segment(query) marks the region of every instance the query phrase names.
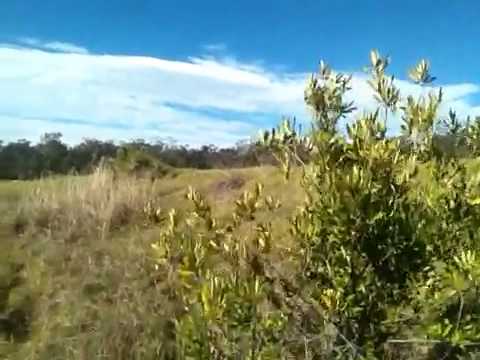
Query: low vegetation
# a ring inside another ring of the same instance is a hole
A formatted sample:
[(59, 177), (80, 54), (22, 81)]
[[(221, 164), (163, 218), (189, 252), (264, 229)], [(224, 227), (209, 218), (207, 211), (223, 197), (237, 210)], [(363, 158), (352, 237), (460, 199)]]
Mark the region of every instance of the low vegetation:
[[(0, 310), (2, 318), (0, 354), (9, 359), (84, 359), (100, 358), (104, 353), (113, 358), (156, 358), (162, 327), (169, 318), (169, 306), (174, 306), (157, 287), (151, 285), (152, 277), (150, 271), (154, 265), (151, 259), (150, 244), (157, 239), (159, 222), (172, 207), (181, 215), (189, 211), (189, 201), (183, 196), (189, 184), (195, 183), (211, 202), (216, 204), (215, 215), (221, 218), (232, 212), (232, 201), (257, 180), (270, 185), (284, 201), (284, 212), (289, 214), (302, 199), (301, 188), (293, 187), (283, 194), (278, 187), (285, 184), (275, 169), (266, 167), (231, 170), (182, 170), (154, 181), (150, 179), (127, 174), (117, 175), (107, 166), (96, 170), (92, 175), (48, 178), (30, 182), (0, 182), (0, 203), (8, 216), (0, 224), (3, 251), (1, 261), (0, 284), (3, 306)], [(281, 218), (275, 219), (265, 213), (278, 227), (286, 227)], [(152, 319), (152, 312), (160, 309), (166, 313)], [(22, 321), (13, 319), (20, 314)], [(129, 314), (125, 319), (119, 314)]]
[[(403, 97), (386, 71), (390, 61), (373, 50), (369, 70), (378, 110), (357, 114), (344, 133), (338, 129), (338, 121), (355, 111), (354, 104), (345, 100), (351, 78), (335, 72), (323, 64), (307, 85), (304, 100), (313, 113), (312, 131), (300, 135), (293, 121), (286, 120), (277, 128), (262, 134), (258, 147), (271, 152), (281, 168), (261, 167), (231, 170), (172, 170), (139, 153), (123, 154), (116, 166), (101, 165), (92, 175), (50, 178), (33, 182), (0, 184), (7, 216), (0, 225), (7, 251), (0, 270), (0, 354), (8, 359), (448, 359), (474, 359), (480, 357), (480, 310), (478, 303), (480, 268), (480, 199), (478, 169), (480, 122), (461, 122), (452, 110), (447, 117), (441, 117), (442, 89), (434, 88), (428, 62), (422, 61), (408, 73), (412, 81), (425, 89), (420, 97)], [(402, 120), (402, 137), (387, 138), (386, 127), (394, 116)], [(134, 170), (139, 166), (162, 171), (142, 177)]]

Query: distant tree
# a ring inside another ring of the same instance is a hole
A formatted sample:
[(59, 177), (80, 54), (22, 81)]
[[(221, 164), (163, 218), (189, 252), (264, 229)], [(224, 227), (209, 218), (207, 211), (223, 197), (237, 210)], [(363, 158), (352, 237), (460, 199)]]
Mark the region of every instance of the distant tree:
[(38, 151), (39, 151), (43, 158), (44, 164), (44, 168), (47, 172), (58, 173), (64, 173), (67, 169), (65, 160), (66, 160), (68, 153), (68, 148), (61, 140), (62, 134), (58, 132), (53, 133), (47, 133), (42, 136), (40, 142), (37, 146)]
[(118, 147), (111, 141), (104, 142), (94, 139), (84, 139), (81, 143), (71, 148), (69, 151), (66, 162), (69, 170), (74, 170), (78, 172), (88, 172), (99, 162), (102, 157), (109, 158), (114, 157)]
[(22, 139), (15, 142), (13, 142), (1, 147), (0, 156), (0, 178), (7, 179), (26, 179), (39, 176), (41, 172), (43, 165), (42, 157), (30, 143), (29, 141)]

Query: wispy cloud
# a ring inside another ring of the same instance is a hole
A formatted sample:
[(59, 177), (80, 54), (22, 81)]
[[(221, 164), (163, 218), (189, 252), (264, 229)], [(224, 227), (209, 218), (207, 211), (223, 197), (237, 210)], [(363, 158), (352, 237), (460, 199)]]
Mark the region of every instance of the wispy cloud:
[[(0, 132), (11, 138), (21, 137), (36, 138), (43, 131), (61, 130), (68, 141), (77, 142), (83, 137), (99, 136), (103, 138), (126, 139), (133, 137), (171, 137), (192, 145), (211, 143), (229, 146), (238, 140), (255, 134), (259, 126), (273, 124), (284, 114), (292, 115), (304, 109), (301, 104), (303, 80), (298, 82), (287, 76), (271, 74), (264, 70), (241, 64), (235, 65), (204, 58), (193, 58), (184, 62), (146, 57), (87, 55), (55, 53), (37, 49), (16, 48), (0, 47), (0, 94), (16, 94), (8, 97), (0, 97)], [(75, 119), (75, 127), (71, 121), (65, 121), (63, 127), (55, 119)], [(12, 122), (18, 124), (17, 131), (11, 126)], [(9, 130), (2, 130), (8, 124)], [(257, 120), (262, 116), (262, 124)]]
[(224, 43), (210, 43), (212, 44), (207, 44), (202, 46), (203, 50), (213, 53), (221, 53), (226, 52), (228, 48), (226, 44)]
[(75, 45), (70, 43), (55, 41), (47, 42), (49, 41), (42, 41), (39, 39), (28, 37), (24, 37), (17, 39), (17, 45), (21, 45), (44, 50), (57, 52), (68, 53), (84, 54), (88, 54), (90, 52), (86, 48)]
[[(231, 145), (236, 141), (256, 134), (258, 129), (272, 126), (284, 115), (306, 120), (308, 116), (303, 103), (303, 91), (307, 73), (274, 72), (258, 64), (244, 64), (232, 58), (204, 57), (193, 57), (183, 62), (150, 57), (101, 55), (70, 49), (40, 44), (33, 39), (30, 45), (21, 47), (0, 45), (0, 136), (9, 140), (24, 138), (35, 140), (45, 131), (61, 131), (69, 142), (78, 142), (84, 137), (118, 140), (136, 138), (173, 138), (193, 146), (210, 143), (222, 146)], [(480, 114), (480, 107), (471, 101), (472, 95), (480, 94), (480, 87), (475, 84), (448, 84), (444, 86), (446, 102), (445, 107), (454, 106), (463, 114)], [(358, 73), (353, 75), (353, 89), (349, 95), (359, 107), (374, 107), (374, 103), (364, 74)], [(405, 95), (418, 93), (422, 89), (400, 79), (397, 83)]]

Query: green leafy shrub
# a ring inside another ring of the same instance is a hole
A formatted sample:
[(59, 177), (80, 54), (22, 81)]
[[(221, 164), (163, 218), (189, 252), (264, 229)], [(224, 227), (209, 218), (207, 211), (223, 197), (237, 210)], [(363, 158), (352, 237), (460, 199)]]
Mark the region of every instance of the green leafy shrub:
[[(271, 148), (288, 180), (292, 167), (300, 165), (303, 172), (302, 184), (307, 194), (305, 204), (291, 220), (291, 233), (295, 242), (291, 248), (281, 248), (275, 240), (283, 234), (275, 234), (270, 225), (256, 218), (256, 211), (263, 206), (273, 211), (280, 205), (270, 198), (262, 199), (263, 187), (259, 185), (236, 202), (236, 210), (229, 221), (220, 222), (212, 216), (211, 208), (200, 194), (191, 189), (188, 195), (195, 209), (181, 221), (173, 210), (160, 240), (152, 246), (159, 276), (172, 282), (173, 295), (182, 308), (173, 318), (176, 330), (174, 358), (214, 359), (239, 357), (251, 359), (287, 358), (453, 358), (470, 353), (479, 340), (477, 294), (479, 204), (475, 181), (467, 177), (466, 166), (453, 155), (448, 158), (436, 156), (434, 141), (436, 124), (443, 120), (439, 113), (443, 92), (430, 86), (434, 79), (429, 70), (429, 63), (423, 60), (408, 73), (412, 82), (429, 89), (428, 95), (402, 97), (392, 76), (386, 74), (390, 60), (372, 50), (369, 82), (378, 105), (377, 111), (357, 113), (344, 134), (338, 130), (338, 122), (355, 111), (354, 103), (344, 100), (350, 86), (350, 77), (335, 72), (322, 62), (318, 76), (311, 77), (305, 92), (305, 101), (313, 113), (312, 131), (302, 136), (292, 121), (286, 120), (276, 129), (263, 133), (259, 144)], [(469, 143), (475, 148), (475, 125), (468, 127), (451, 120), (446, 132), (454, 137), (460, 131), (471, 134)], [(388, 138), (385, 131), (391, 116), (402, 119), (402, 137)], [(430, 171), (432, 184), (421, 186), (420, 171)]]

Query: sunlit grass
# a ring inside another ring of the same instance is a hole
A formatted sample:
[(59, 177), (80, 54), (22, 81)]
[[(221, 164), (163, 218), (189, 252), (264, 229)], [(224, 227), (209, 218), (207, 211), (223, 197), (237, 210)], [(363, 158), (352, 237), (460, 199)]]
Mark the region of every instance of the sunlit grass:
[[(287, 218), (303, 198), (301, 189), (294, 182), (286, 184), (276, 168), (267, 167), (230, 170), (183, 170), (154, 181), (124, 177), (115, 179), (111, 173), (101, 170), (90, 176), (74, 177), (57, 177), (25, 182), (6, 181), (0, 182), (0, 206), (8, 216), (4, 216), (0, 230), (3, 251), (0, 260), (5, 264), (21, 263), (24, 267), (19, 274), (25, 281), (10, 293), (7, 310), (19, 309), (32, 316), (32, 332), (27, 342), (0, 342), (0, 356), (12, 359), (93, 359), (102, 357), (102, 353), (113, 359), (144, 359), (147, 354), (155, 353), (168, 326), (167, 319), (176, 304), (170, 303), (165, 293), (149, 285), (149, 246), (158, 236), (158, 228), (147, 223), (142, 215), (145, 203), (151, 199), (165, 212), (172, 208), (184, 211), (191, 207), (184, 196), (188, 187), (192, 186), (204, 194), (213, 207), (214, 213), (220, 220), (230, 215), (236, 198), (244, 191), (252, 188), (257, 181), (264, 183), (266, 194), (272, 195), (282, 201), (284, 207), (274, 216), (260, 213), (280, 231), (288, 226)], [(5, 280), (14, 275), (4, 273)]]

